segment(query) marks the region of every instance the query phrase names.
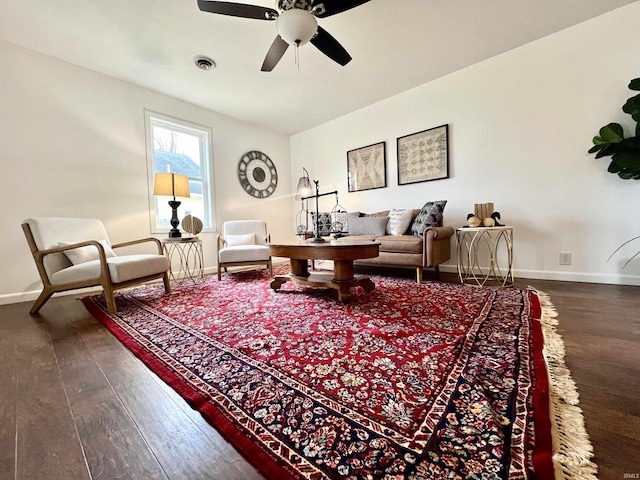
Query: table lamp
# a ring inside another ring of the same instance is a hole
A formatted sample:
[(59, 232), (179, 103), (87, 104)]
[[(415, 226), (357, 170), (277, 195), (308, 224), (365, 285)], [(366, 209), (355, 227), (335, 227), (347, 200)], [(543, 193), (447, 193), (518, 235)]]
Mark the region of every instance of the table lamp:
[(168, 203), (172, 210), (172, 216), (170, 222), (172, 228), (169, 233), (169, 238), (181, 238), (181, 233), (178, 228), (180, 222), (177, 214), (177, 210), (181, 203), (180, 201), (176, 201), (176, 196), (190, 198), (189, 180), (187, 176), (173, 173), (156, 173), (154, 185), (154, 196), (172, 196), (174, 200), (169, 200)]

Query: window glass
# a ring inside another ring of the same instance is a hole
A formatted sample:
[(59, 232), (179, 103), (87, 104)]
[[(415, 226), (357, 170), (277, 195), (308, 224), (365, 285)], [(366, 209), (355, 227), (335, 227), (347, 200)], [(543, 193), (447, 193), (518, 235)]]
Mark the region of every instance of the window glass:
[(150, 203), (152, 207), (151, 218), (152, 231), (158, 232), (170, 229), (170, 222), (172, 211), (168, 203), (168, 197), (153, 197), (153, 185), (155, 174), (165, 172), (185, 175), (189, 178), (190, 198), (176, 197), (181, 203), (178, 209), (179, 220), (190, 214), (202, 219), (204, 228), (210, 228), (215, 224), (213, 216), (211, 184), (210, 151), (209, 144), (210, 132), (208, 128), (194, 125), (188, 122), (149, 112), (145, 112), (148, 136), (148, 158), (150, 177)]

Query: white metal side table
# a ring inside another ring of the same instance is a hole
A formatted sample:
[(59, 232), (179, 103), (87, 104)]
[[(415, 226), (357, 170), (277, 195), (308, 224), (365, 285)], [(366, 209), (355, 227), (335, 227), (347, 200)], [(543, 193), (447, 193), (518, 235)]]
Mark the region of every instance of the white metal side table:
[(512, 286), (514, 282), (513, 269), (513, 226), (500, 226), (498, 227), (462, 227), (456, 229), (457, 245), (457, 266), (460, 283), (482, 286), (490, 284), (503, 287)]
[(195, 236), (190, 238), (170, 238), (162, 240), (165, 253), (169, 260), (170, 266), (169, 274), (172, 282), (180, 283), (181, 284), (188, 280), (194, 283), (198, 283), (204, 280), (204, 264), (202, 246), (202, 241)]

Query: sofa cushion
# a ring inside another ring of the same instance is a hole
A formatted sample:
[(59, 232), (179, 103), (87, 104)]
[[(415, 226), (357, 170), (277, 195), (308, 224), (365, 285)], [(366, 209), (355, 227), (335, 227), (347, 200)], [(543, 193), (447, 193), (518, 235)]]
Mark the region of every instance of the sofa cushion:
[(386, 231), (387, 235), (401, 235), (405, 234), (411, 223), (413, 210), (397, 209), (392, 209), (389, 213), (389, 220), (387, 224)]
[(369, 214), (363, 212), (361, 216), (366, 217), (386, 217), (388, 216), (390, 211), (388, 210), (384, 210), (386, 211), (381, 211)]
[(380, 250), (382, 252), (407, 253), (415, 253), (419, 254), (422, 253), (423, 247), (423, 240), (415, 235), (386, 235), (375, 238), (375, 241), (381, 243)]
[(242, 245), (230, 248), (221, 248), (218, 254), (220, 263), (225, 263), (259, 261), (268, 261), (269, 257), (269, 250), (268, 246), (262, 245)]
[(349, 219), (349, 235), (366, 235), (381, 236), (385, 235), (386, 227), (389, 217), (372, 217), (354, 217)]
[[(120, 283), (132, 280), (146, 276), (159, 274), (169, 270), (169, 261), (165, 255), (153, 254), (138, 254), (113, 257), (108, 258), (107, 261), (110, 274), (113, 283)], [(101, 271), (100, 260), (92, 260), (59, 271), (50, 276), (50, 280), (53, 285), (59, 285), (72, 282), (89, 280), (99, 278)]]
[(422, 208), (412, 225), (412, 232), (413, 234), (421, 237), (425, 229), (430, 226), (440, 226), (442, 223), (443, 211), (447, 202), (446, 200), (440, 200), (442, 201), (427, 202)]
[(355, 242), (373, 242), (377, 241), (378, 236), (374, 235), (348, 235), (345, 239)]

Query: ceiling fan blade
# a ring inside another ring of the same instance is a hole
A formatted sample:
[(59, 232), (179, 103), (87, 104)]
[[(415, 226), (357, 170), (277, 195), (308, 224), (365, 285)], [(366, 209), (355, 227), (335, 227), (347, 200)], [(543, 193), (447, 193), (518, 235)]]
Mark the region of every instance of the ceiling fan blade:
[(270, 48), (265, 58), (262, 66), (261, 71), (270, 72), (278, 63), (288, 48), (289, 44), (285, 41), (278, 35), (275, 39)]
[(324, 5), (324, 12), (320, 14), (316, 14), (317, 17), (322, 18), (337, 14), (356, 7), (368, 2), (370, 0), (317, 0), (314, 3), (314, 7), (318, 5)]
[(276, 10), (266, 7), (235, 3), (221, 1), (205, 0), (197, 0), (198, 8), (202, 11), (212, 13), (239, 17), (266, 20), (274, 20), (278, 17), (278, 13)]
[(349, 54), (336, 39), (320, 26), (318, 26), (318, 32), (316, 36), (309, 41), (331, 59), (343, 66), (350, 62), (352, 58)]

